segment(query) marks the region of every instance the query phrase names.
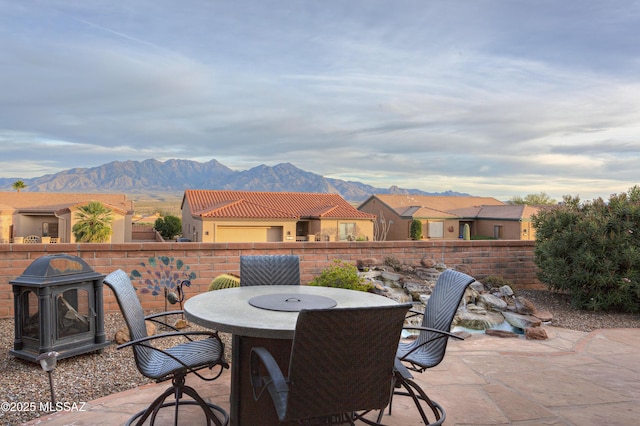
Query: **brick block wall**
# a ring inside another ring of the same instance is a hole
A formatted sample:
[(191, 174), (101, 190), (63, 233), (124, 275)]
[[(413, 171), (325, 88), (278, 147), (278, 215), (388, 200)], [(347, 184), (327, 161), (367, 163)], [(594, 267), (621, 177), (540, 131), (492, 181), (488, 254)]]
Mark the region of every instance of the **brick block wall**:
[[(392, 257), (404, 264), (417, 266), (424, 257), (451, 267), (462, 266), (478, 279), (494, 274), (499, 275), (513, 282), (515, 288), (545, 288), (536, 278), (536, 267), (533, 259), (534, 241), (469, 241), (455, 240), (451, 241), (330, 242), (237, 243), (156, 243), (152, 242), (115, 244), (0, 244), (0, 318), (13, 317), (13, 291), (9, 282), (22, 274), (27, 267), (38, 257), (49, 254), (65, 253), (83, 258), (95, 271), (105, 275), (117, 269), (130, 273), (134, 269), (139, 269), (142, 262), (147, 263), (150, 257), (167, 256), (182, 260), (197, 276), (185, 292), (187, 297), (206, 291), (212, 279), (223, 273), (239, 273), (239, 255), (291, 254), (300, 256), (302, 284), (307, 283), (338, 259), (356, 263), (357, 259), (374, 258), (381, 262), (388, 257)], [(164, 310), (164, 297), (138, 293), (146, 310)], [(120, 310), (112, 293), (105, 285), (105, 312), (112, 312)], [(143, 288), (139, 283), (134, 282), (137, 288)]]

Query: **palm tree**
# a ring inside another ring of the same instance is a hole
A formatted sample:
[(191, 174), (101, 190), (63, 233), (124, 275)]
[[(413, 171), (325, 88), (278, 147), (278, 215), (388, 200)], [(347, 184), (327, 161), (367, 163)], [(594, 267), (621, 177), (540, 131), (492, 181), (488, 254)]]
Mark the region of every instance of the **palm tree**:
[(77, 221), (73, 226), (72, 230), (77, 242), (87, 242), (98, 243), (108, 241), (112, 233), (111, 223), (113, 220), (113, 214), (111, 210), (98, 201), (91, 201), (86, 205), (79, 208), (75, 215)]
[(12, 185), (13, 189), (14, 189), (18, 192), (22, 191), (20, 190), (26, 188), (27, 185), (21, 180), (16, 180)]

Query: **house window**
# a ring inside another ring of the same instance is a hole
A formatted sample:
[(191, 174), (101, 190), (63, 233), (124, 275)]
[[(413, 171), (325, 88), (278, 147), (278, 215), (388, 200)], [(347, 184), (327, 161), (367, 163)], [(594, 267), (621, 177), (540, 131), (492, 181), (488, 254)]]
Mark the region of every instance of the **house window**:
[(436, 221), (436, 222), (429, 221), (428, 224), (428, 237), (431, 238), (443, 238), (444, 236), (444, 222), (440, 221)]
[(342, 240), (355, 240), (356, 234), (356, 224), (354, 223), (340, 223), (339, 226), (339, 239)]
[(494, 238), (497, 239), (501, 239), (503, 236), (503, 227), (500, 225), (494, 225)]

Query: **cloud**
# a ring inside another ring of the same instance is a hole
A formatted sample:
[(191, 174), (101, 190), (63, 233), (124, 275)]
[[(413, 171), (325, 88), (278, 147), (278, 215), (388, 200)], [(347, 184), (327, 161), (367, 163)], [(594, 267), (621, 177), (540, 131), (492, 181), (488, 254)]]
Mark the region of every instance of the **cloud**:
[(0, 1), (4, 12), (0, 20), (0, 90), (0, 140), (4, 146), (1, 175), (28, 177), (73, 167), (91, 167), (115, 160), (187, 158), (205, 161), (214, 158), (235, 169), (287, 162), (325, 176), (361, 180), (377, 186), (400, 186), (435, 191), (451, 189), (480, 195), (509, 196), (545, 191), (556, 198), (584, 189), (595, 196), (624, 191), (637, 181), (638, 125), (640, 114), (639, 8), (637, 3), (595, 1), (588, 4), (537, 2), (353, 1), (300, 2), (292, 0), (219, 2), (193, 1), (186, 6), (167, 2), (136, 1), (125, 5), (106, 1), (28, 3)]

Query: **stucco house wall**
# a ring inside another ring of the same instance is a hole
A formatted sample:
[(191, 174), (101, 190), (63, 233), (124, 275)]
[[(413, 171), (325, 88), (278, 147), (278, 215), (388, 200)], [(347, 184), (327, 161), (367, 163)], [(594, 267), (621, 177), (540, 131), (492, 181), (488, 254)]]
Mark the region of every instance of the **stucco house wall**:
[[(88, 194), (66, 193), (43, 193), (29, 192), (13, 193), (1, 192), (0, 197), (0, 242), (10, 243), (12, 239), (19, 241), (21, 237), (33, 235), (40, 237), (57, 237), (57, 243), (70, 243), (75, 241), (72, 231), (73, 225), (76, 221), (75, 215), (79, 207), (83, 206), (92, 201), (99, 201), (113, 212), (112, 235), (110, 242), (123, 243), (132, 241), (132, 229), (133, 203), (123, 194)], [(55, 231), (57, 226), (57, 236)]]
[(281, 242), (315, 240), (333, 241), (343, 239), (346, 235), (355, 239), (373, 240), (373, 216), (357, 210), (337, 194), (289, 193), (211, 190), (186, 190), (183, 198), (182, 211), (183, 236), (194, 242)]

